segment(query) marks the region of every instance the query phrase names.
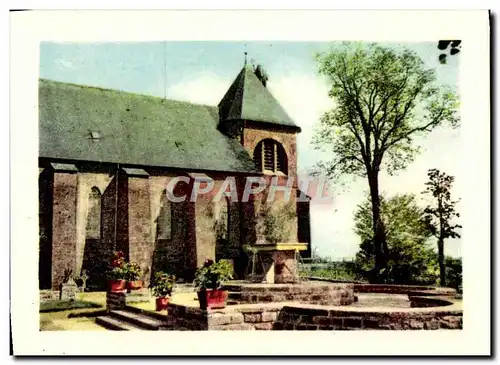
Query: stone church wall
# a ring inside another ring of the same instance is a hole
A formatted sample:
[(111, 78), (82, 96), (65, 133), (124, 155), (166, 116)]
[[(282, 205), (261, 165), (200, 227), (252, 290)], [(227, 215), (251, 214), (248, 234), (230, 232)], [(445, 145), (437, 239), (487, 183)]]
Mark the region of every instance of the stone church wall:
[(75, 270), (76, 234), (77, 204), (76, 200), (77, 194), (77, 174), (73, 173), (59, 172), (55, 172), (53, 180), (53, 209), (52, 232), (52, 288), (56, 290), (63, 279), (65, 270)]

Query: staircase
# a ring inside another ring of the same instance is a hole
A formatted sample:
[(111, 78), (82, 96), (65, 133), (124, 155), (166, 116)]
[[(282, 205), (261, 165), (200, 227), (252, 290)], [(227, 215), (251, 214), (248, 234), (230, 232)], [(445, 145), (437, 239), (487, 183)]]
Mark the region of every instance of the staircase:
[(137, 330), (156, 331), (156, 330), (168, 328), (168, 322), (166, 317), (160, 314), (156, 314), (152, 312), (144, 312), (139, 309), (128, 306), (122, 309), (111, 310), (104, 316), (97, 317), (95, 322), (106, 329), (123, 331), (124, 330)]

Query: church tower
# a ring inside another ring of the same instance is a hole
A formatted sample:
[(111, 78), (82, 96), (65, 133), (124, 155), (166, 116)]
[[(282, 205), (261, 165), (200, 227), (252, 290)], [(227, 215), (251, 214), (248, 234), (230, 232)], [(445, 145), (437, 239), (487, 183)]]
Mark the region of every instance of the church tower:
[(268, 77), (262, 66), (254, 66), (245, 64), (219, 104), (219, 130), (229, 136), (238, 140), (253, 159), (257, 170), (263, 174), (268, 184), (277, 176), (278, 185), (287, 185), (291, 188), (287, 199), (283, 190), (275, 192), (271, 203), (266, 203), (269, 189), (251, 198), (253, 202), (243, 203), (243, 221), (248, 223), (242, 234), (244, 244), (271, 242), (275, 236), (266, 233), (266, 219), (267, 215), (286, 211), (292, 214), (284, 214), (286, 221), (281, 224), (279, 242), (297, 242), (299, 229), (297, 215), (297, 134), (301, 131), (267, 88)]
[(257, 169), (267, 175), (278, 175), (296, 178), (297, 168), (297, 151), (296, 136), (301, 130), (293, 121), (283, 108), (270, 92), (267, 87), (268, 76), (261, 65), (254, 66), (245, 64), (219, 104), (219, 129), (225, 134), (238, 139), (256, 163)]

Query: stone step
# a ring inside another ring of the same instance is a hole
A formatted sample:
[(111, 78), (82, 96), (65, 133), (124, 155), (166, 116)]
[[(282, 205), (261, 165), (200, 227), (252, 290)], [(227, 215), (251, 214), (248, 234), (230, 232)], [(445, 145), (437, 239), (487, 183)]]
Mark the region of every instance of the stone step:
[(110, 311), (111, 316), (118, 319), (132, 324), (141, 328), (152, 330), (157, 330), (161, 327), (165, 325), (165, 322), (155, 318), (138, 313), (133, 312), (125, 310), (117, 310), (119, 309)]
[(119, 331), (124, 330), (126, 331), (131, 330), (144, 330), (129, 323), (121, 321), (115, 318), (108, 316), (100, 316), (95, 319), (96, 324), (98, 324), (103, 327), (110, 330), (115, 330)]
[(241, 284), (224, 284), (222, 287), (223, 290), (228, 290), (226, 291), (238, 293), (241, 292)]
[(210, 327), (210, 330), (223, 331), (244, 331), (255, 330), (255, 328), (253, 325), (246, 323), (241, 323), (237, 324), (218, 325)]
[(144, 316), (153, 318), (163, 322), (167, 322), (168, 318), (165, 313), (169, 314), (168, 313), (168, 310), (159, 312), (146, 310), (132, 306), (127, 305), (125, 308), (126, 311), (143, 315)]
[(228, 291), (228, 299), (230, 300), (234, 300), (236, 301), (241, 300), (241, 292)]

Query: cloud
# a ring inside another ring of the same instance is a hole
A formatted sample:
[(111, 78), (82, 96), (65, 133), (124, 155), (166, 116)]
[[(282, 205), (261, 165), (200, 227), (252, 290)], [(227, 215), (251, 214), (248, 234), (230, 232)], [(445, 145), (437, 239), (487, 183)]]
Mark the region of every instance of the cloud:
[(228, 89), (232, 81), (231, 79), (221, 77), (214, 73), (207, 71), (208, 72), (199, 73), (184, 79), (182, 81), (167, 87), (167, 98), (172, 99), (210, 105), (217, 105), (220, 101)]
[(333, 102), (328, 96), (328, 86), (323, 80), (316, 77), (305, 74), (300, 74), (288, 75), (284, 76), (274, 76), (269, 83), (269, 89), (276, 98), (295, 122), (300, 126), (302, 130), (298, 137), (299, 160), (298, 163), (300, 170), (306, 170), (313, 166), (319, 159), (320, 153), (312, 149), (311, 142), (315, 128), (322, 114), (333, 107)]
[(60, 68), (67, 69), (74, 69), (76, 68), (72, 61), (60, 58), (55, 60), (56, 65)]

